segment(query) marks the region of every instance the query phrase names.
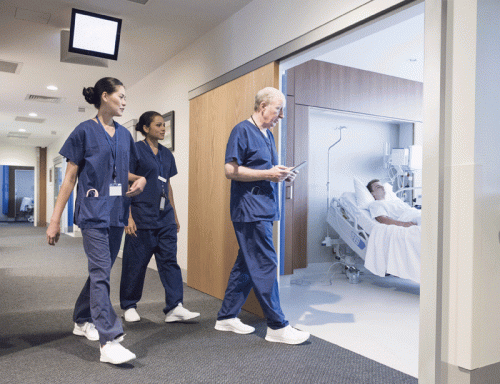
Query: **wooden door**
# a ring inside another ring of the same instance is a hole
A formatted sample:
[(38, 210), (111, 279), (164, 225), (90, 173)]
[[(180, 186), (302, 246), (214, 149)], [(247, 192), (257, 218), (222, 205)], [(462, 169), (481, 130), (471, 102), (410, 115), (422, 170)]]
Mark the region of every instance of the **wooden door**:
[[(232, 128), (238, 123), (248, 118), (253, 112), (254, 98), (257, 91), (267, 86), (279, 87), (279, 67), (277, 63), (271, 63), (265, 66), (195, 98), (190, 101), (190, 132), (189, 189), (188, 240), (188, 264), (187, 285), (215, 297), (223, 299), (230, 272), (237, 256), (238, 246), (229, 213), (230, 182), (224, 175), (224, 160), (227, 141)], [(263, 316), (260, 306), (252, 292), (243, 308), (251, 312)]]

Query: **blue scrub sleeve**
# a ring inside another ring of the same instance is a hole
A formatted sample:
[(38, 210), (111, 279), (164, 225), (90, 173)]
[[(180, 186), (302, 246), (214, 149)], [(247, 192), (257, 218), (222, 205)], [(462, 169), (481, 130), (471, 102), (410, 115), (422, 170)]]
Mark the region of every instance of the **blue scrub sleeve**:
[(132, 136), (128, 130), (127, 130), (130, 140), (130, 148), (129, 165), (129, 169), (130, 173), (136, 174), (138, 167), (139, 167), (140, 155), (137, 149), (134, 141)]
[(84, 159), (85, 151), (85, 134), (83, 130), (77, 127), (69, 136), (62, 147), (59, 153), (67, 159), (77, 165), (81, 168)]
[(169, 172), (169, 174), (168, 178), (170, 178), (174, 176), (178, 173), (176, 166), (175, 159), (172, 154), (171, 164)]
[(242, 165), (243, 161), (246, 157), (246, 153), (248, 145), (248, 138), (246, 137), (246, 133), (242, 127), (236, 126), (232, 131), (228, 140), (225, 156), (225, 163), (236, 161), (238, 165)]

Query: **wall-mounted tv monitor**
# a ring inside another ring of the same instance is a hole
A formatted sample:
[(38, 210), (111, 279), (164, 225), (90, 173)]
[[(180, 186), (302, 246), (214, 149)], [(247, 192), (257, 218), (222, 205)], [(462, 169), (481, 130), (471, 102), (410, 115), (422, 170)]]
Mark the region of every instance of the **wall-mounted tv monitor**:
[(117, 18), (72, 8), (69, 44), (68, 51), (70, 52), (98, 57), (114, 60), (117, 60), (122, 20)]

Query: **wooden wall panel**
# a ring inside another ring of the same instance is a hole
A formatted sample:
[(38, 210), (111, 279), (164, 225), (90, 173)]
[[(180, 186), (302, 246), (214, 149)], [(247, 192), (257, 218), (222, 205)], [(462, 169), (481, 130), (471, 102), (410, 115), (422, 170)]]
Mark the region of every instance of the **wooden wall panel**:
[[(253, 111), (254, 98), (257, 91), (267, 86), (279, 87), (279, 69), (277, 63), (272, 63), (191, 100), (190, 105), (190, 150), (189, 183), (188, 244), (188, 262), (187, 285), (217, 298), (223, 299), (230, 272), (237, 255), (238, 247), (229, 212), (230, 184), (224, 173), (224, 160), (227, 141), (232, 128), (239, 122), (248, 118)], [(252, 292), (244, 308), (263, 317), (262, 312), (255, 297)]]
[(371, 115), (388, 117), (401, 120), (416, 121), (422, 121), (423, 83), (329, 63), (312, 60), (294, 68), (295, 88), (295, 102), (298, 104)]

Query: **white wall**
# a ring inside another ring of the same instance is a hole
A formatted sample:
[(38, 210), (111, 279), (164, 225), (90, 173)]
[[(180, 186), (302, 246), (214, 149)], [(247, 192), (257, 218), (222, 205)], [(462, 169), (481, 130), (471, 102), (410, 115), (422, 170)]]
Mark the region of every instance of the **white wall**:
[[(316, 108), (311, 108), (309, 116), (308, 200), (308, 243), (307, 247), (308, 263), (315, 263), (332, 261), (331, 248), (320, 246), (326, 235), (327, 189), (328, 148), (338, 140), (341, 132), (334, 127), (347, 126), (342, 131), (342, 139), (330, 151), (330, 197), (339, 196), (344, 192), (349, 191), (354, 192), (353, 175), (365, 183), (375, 178), (384, 179), (388, 177), (387, 170), (383, 168), (384, 144), (389, 142), (390, 148), (399, 147), (399, 125), (385, 122), (345, 116)], [(330, 230), (329, 237), (339, 237)]]
[(36, 165), (36, 151), (34, 147), (18, 146), (0, 144), (0, 165), (30, 166), (35, 167)]
[(475, 218), (479, 225), (475, 238), (478, 243), (479, 252), (475, 256), (474, 270), (473, 299), (473, 346), (474, 362), (476, 366), (491, 364), (500, 360), (500, 328), (500, 278), (500, 247), (499, 243), (500, 217), (500, 157), (497, 149), (500, 144), (500, 98), (498, 92), (500, 84), (500, 72), (498, 66), (500, 55), (500, 29), (497, 22), (500, 16), (500, 3), (496, 0), (478, 0), (476, 63), (475, 146), (474, 151), (477, 172), (474, 191), (476, 207)]

